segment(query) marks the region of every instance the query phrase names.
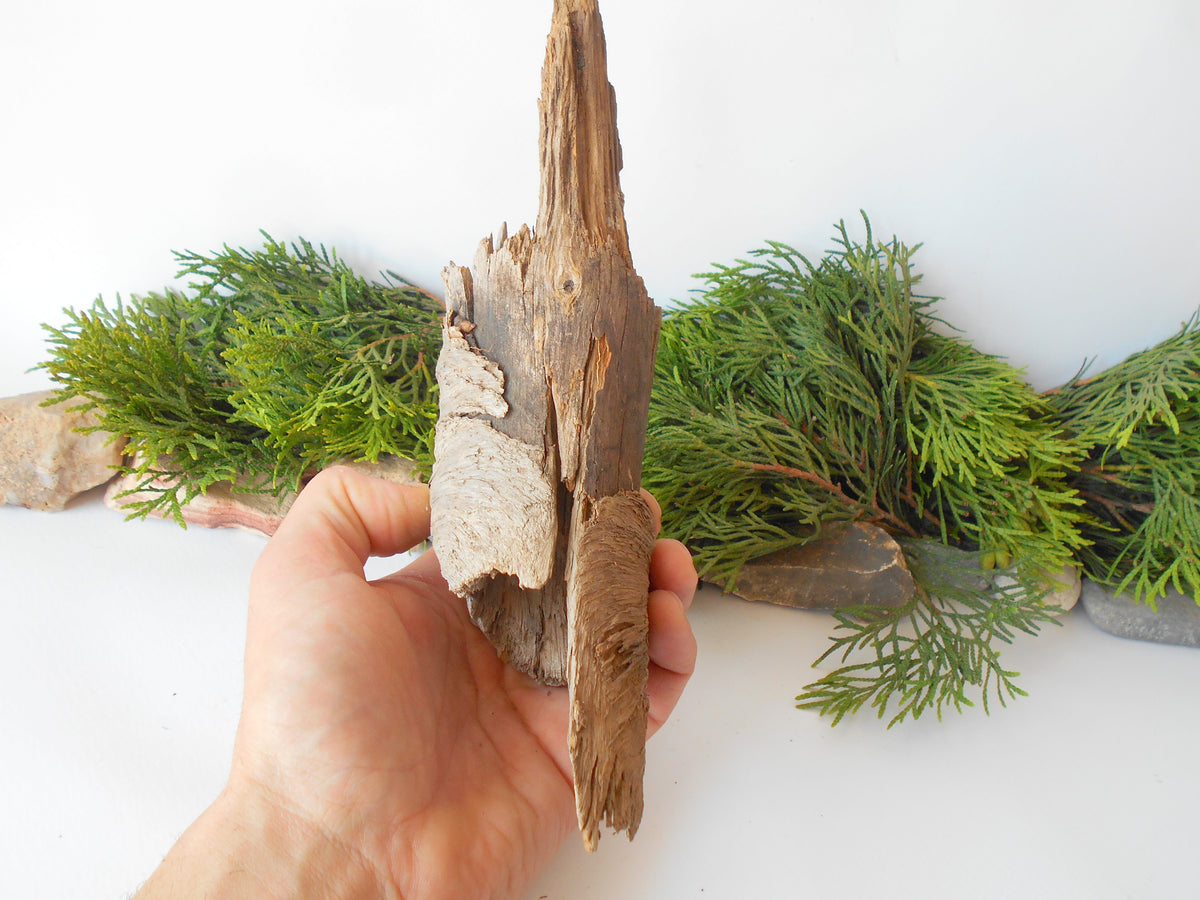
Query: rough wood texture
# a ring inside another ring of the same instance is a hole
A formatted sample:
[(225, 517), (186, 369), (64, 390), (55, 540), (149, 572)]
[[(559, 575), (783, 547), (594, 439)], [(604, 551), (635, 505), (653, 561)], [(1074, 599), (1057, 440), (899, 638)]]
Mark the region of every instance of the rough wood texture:
[(577, 813), (586, 847), (596, 847), (601, 821), (616, 831), (624, 830), (632, 836), (641, 820), (645, 737), (648, 702), (645, 691), (648, 666), (647, 621), (648, 568), (654, 541), (651, 513), (639, 493), (627, 492), (575, 505), (573, 529), (579, 537), (570, 575), (568, 592), (570, 728), (570, 748), (575, 773)]
[(543, 75), (540, 115), (541, 194), (537, 226), (483, 240), (470, 270), (452, 264), (444, 273), (447, 292), (443, 351), (439, 360), (440, 408), (431, 496), (434, 543), (451, 587), (466, 597), (475, 621), (511, 663), (544, 683), (570, 685), (571, 747), (581, 830), (589, 850), (596, 845), (601, 821), (634, 835), (641, 815), (646, 715), (648, 560), (653, 541), (651, 514), (638, 492), (654, 356), (661, 317), (632, 266), (619, 183), (620, 159), (614, 93), (607, 79), (604, 35), (595, 0), (556, 0)]

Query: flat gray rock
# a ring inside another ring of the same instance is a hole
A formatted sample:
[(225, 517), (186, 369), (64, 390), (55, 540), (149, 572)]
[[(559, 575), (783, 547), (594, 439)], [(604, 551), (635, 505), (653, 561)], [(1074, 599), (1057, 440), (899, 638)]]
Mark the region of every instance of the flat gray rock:
[(1200, 607), (1194, 598), (1173, 591), (1157, 600), (1156, 609), (1144, 604), (1136, 604), (1128, 594), (1113, 596), (1104, 587), (1085, 579), (1081, 594), (1082, 605), (1090, 619), (1101, 629), (1117, 636), (1152, 642), (1200, 647)]
[(900, 547), (893, 538), (880, 528), (866, 523), (854, 523), (801, 546), (776, 552), (751, 561), (743, 567), (732, 593), (745, 599), (801, 608), (833, 609), (862, 604), (889, 607), (901, 606), (915, 594), (915, 584)]

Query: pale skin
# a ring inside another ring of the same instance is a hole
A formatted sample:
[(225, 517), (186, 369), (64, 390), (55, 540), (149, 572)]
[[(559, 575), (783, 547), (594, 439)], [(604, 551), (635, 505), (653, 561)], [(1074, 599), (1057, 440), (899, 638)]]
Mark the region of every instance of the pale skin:
[[(425, 486), (390, 484), (344, 469), (330, 469), (310, 482), (263, 553), (251, 578), (243, 705), (229, 781), (219, 797), (183, 835), (136, 896), (140, 900), (163, 898), (519, 898), (576, 827), (568, 745), (566, 689), (541, 686), (502, 663), (443, 580), (433, 550), (384, 580), (366, 581), (362, 565), (369, 556), (390, 556), (418, 545), (429, 533), (429, 498)], [(650, 626), (649, 733), (655, 732), (672, 712), (694, 668), (697, 647), (686, 615), (698, 581), (688, 551), (675, 541), (659, 540), (652, 555), (648, 604)]]

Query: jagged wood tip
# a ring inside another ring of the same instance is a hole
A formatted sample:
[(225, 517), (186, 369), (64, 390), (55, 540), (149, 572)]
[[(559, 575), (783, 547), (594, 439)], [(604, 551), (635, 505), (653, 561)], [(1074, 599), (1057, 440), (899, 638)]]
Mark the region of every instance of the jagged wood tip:
[(451, 265), (445, 272), (447, 310), (437, 374), (441, 388), (431, 495), (434, 540), (449, 584), (466, 599), (473, 618), (507, 661), (542, 682), (569, 686), (570, 743), (580, 827), (586, 847), (594, 850), (602, 824), (634, 835), (641, 818), (647, 716), (648, 628), (646, 613), (649, 559), (654, 540), (652, 516), (639, 491), (651, 381), (661, 315), (632, 266), (619, 180), (621, 165), (614, 94), (608, 80), (603, 26), (595, 0), (556, 0), (543, 71), (540, 116), (541, 191), (537, 226), (483, 239), (470, 269)]

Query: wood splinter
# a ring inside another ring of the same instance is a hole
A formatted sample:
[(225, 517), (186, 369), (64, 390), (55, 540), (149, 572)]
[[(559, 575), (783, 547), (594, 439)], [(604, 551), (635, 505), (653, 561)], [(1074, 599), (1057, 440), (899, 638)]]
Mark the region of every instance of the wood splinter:
[(652, 514), (639, 492), (653, 364), (661, 316), (632, 265), (619, 182), (621, 163), (614, 92), (607, 79), (605, 41), (596, 0), (555, 0), (539, 100), (541, 187), (537, 227), (482, 240), (471, 269), (451, 265), (444, 271), (447, 310), (438, 369), (440, 408), (431, 491), (433, 538), (450, 588), (466, 598), (474, 619), (508, 662), (544, 683), (569, 687), (570, 743), (579, 824), (586, 848), (595, 850), (602, 824), (633, 837), (641, 818), (647, 711), (647, 599), (649, 560), (654, 541)]

